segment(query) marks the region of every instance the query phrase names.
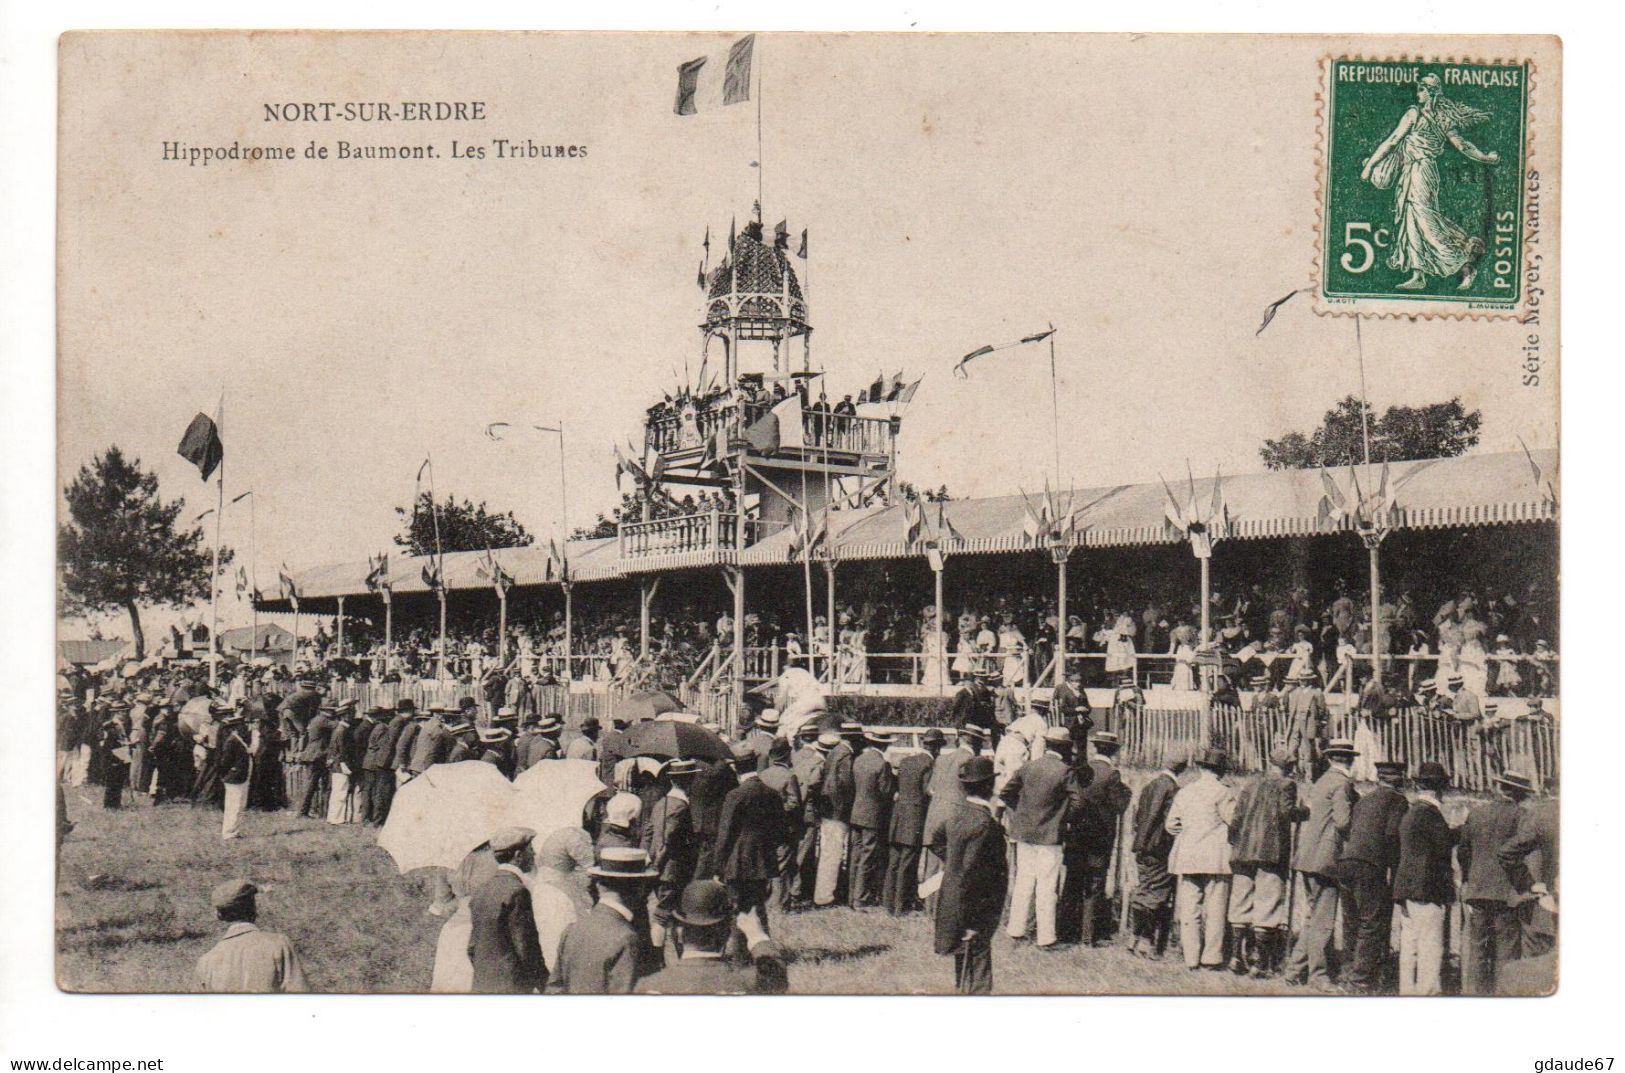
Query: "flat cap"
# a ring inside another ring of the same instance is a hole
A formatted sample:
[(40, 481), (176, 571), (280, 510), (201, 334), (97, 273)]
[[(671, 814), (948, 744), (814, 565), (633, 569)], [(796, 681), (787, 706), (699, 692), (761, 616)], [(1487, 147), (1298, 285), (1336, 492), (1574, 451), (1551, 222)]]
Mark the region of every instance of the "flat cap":
[(221, 883), (212, 888), (210, 896), (212, 906), (216, 909), (225, 909), (257, 894), (258, 890), (256, 885), (245, 879), (233, 879)]

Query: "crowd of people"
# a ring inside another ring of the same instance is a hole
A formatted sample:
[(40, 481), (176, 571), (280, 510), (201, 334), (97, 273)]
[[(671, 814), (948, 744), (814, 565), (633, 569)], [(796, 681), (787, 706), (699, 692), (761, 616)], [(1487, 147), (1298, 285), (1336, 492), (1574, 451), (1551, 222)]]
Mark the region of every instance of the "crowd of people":
[[(768, 707), (732, 735), (704, 726), (720, 747), (702, 758), (635, 756), (624, 720), (567, 727), (558, 714), (502, 706), (482, 720), (474, 697), (422, 710), (405, 698), (387, 710), (330, 697), (312, 675), (232, 701), (191, 672), (148, 670), (131, 679), (74, 675), (59, 695), (59, 773), (66, 783), (100, 782), (109, 809), (135, 800), (221, 808), (221, 838), (253, 836), (244, 809), (287, 809), (328, 824), (385, 824), (397, 789), (437, 764), (488, 762), (509, 778), (551, 758), (593, 760), (604, 785), (574, 829), (497, 831), (458, 868), (434, 871), (429, 912), (445, 919), (433, 969), (434, 990), (693, 993), (794, 990), (785, 953), (771, 935), (775, 917), (843, 905), (861, 912), (932, 915), (935, 952), (953, 958), (955, 987), (970, 994), (993, 989), (993, 935), (1051, 950), (1113, 942), (1118, 918), (1107, 896), (1117, 857), (1133, 856), (1135, 883), (1126, 891), (1129, 952), (1160, 959), (1173, 939), (1188, 969), (1280, 976), (1324, 990), (1434, 994), (1444, 988), (1449, 907), (1465, 903), (1462, 989), (1473, 994), (1540, 988), (1556, 935), (1557, 844), (1555, 799), (1527, 773), (1500, 771), (1496, 800), (1473, 805), (1459, 825), (1444, 820), (1444, 768), (1377, 761), (1373, 788), (1358, 794), (1353, 773), (1360, 746), (1327, 735), (1312, 711), (1273, 747), (1263, 774), (1243, 777), (1221, 749), (1174, 756), (1135, 794), (1117, 765), (1118, 735), (1097, 725), (1076, 679), (1042, 712), (999, 721), (985, 684), (959, 691), (945, 724), (901, 751), (884, 731), (818, 713), (792, 723)], [(287, 940), (255, 926), (252, 884), (239, 880), (214, 893), (227, 936), (198, 966), (198, 987), (227, 990), (298, 989), (305, 979)], [(1333, 935), (1339, 911), (1345, 928), (1340, 970)], [(1299, 931), (1291, 938), (1293, 897), (1302, 898)]]
[[(1070, 665), (1080, 666), (1087, 686), (1110, 686), (1127, 677), (1141, 688), (1199, 689), (1204, 662), (1233, 665), (1232, 679), (1244, 684), (1263, 673), (1277, 689), (1292, 675), (1311, 670), (1322, 683), (1357, 693), (1371, 680), (1371, 614), (1367, 595), (1338, 581), (1316, 598), (1304, 586), (1254, 584), (1212, 593), (1207, 644), (1200, 638), (1201, 607), (1175, 585), (1137, 577), (1118, 581), (1115, 596), (1100, 588), (1073, 596), (1064, 630)], [(998, 597), (976, 593), (948, 601), (940, 629), (934, 606), (914, 603), (910, 580), (882, 569), (853, 581), (865, 599), (837, 603), (833, 627), (822, 605), (809, 620), (794, 591), (763, 590), (745, 619), (746, 644), (760, 667), (806, 666), (825, 683), (955, 686), (993, 670), (1010, 689), (1035, 684), (1054, 658), (1061, 630), (1051, 590), (1011, 584)], [(1477, 695), (1533, 698), (1557, 695), (1559, 667), (1550, 597), (1531, 583), (1522, 594), (1490, 596), (1465, 587), (1433, 606), (1407, 589), (1381, 607), (1389, 687), (1411, 691), (1423, 680), (1460, 674)], [(697, 595), (654, 612), (645, 656), (637, 612), (579, 600), (571, 623), (572, 677), (673, 690), (692, 675), (714, 648), (731, 649), (735, 629), (730, 611)], [(494, 622), (459, 617), (447, 628), (446, 675), (475, 685), (492, 675), (549, 684), (565, 674), (566, 634), (563, 612), (514, 609), (502, 652)], [(392, 650), (386, 654), (377, 622), (348, 619), (343, 653), (325, 625), (312, 644), (312, 656), (335, 661), (341, 673), (380, 681), (438, 676), (438, 632), (426, 623), (398, 622)]]

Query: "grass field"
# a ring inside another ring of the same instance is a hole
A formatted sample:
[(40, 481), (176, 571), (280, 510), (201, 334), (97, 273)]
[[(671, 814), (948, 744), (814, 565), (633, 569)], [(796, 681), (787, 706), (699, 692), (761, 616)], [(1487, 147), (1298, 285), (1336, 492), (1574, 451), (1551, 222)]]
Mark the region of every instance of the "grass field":
[[(209, 889), (222, 879), (245, 875), (266, 889), (260, 900), (261, 925), (287, 933), (303, 959), (312, 990), (335, 992), (414, 992), (428, 989), (439, 920), (426, 915), (427, 895), (419, 879), (399, 876), (390, 858), (373, 845), (374, 832), (355, 825), (333, 827), (281, 813), (245, 815), (243, 839), (227, 844), (219, 838), (219, 813), (180, 806), (103, 811), (98, 788), (69, 789), (68, 812), (77, 825), (62, 850), (57, 887), (58, 981), (66, 991), (161, 992), (190, 990), (193, 967), (221, 930), (208, 903)], [(790, 980), (795, 993), (942, 993), (952, 988), (952, 960), (932, 954), (930, 923), (919, 915), (898, 920), (882, 914), (835, 909), (773, 917), (770, 927), (791, 953)], [(1040, 951), (999, 936), (994, 943), (994, 988), (1001, 993), (1295, 994), (1308, 990), (1220, 973), (1189, 973), (1176, 958), (1154, 963), (1131, 957), (1120, 947)]]

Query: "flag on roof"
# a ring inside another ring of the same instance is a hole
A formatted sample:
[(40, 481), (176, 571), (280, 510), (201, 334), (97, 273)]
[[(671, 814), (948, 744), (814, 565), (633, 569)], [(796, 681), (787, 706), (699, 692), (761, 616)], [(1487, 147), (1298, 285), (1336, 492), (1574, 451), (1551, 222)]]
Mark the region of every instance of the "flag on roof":
[(937, 505), (938, 510), (937, 517), (937, 537), (940, 542), (944, 537), (962, 543), (964, 539), (948, 519), (944, 503), (940, 499)]
[(239, 600), (249, 591), (250, 586), (246, 567), (239, 565), (236, 575), (236, 594)]
[(194, 418), (185, 431), (177, 449), (180, 456), (197, 467), (203, 480), (207, 481), (215, 470), (223, 461), (223, 445), (218, 424), (215, 420), (200, 412)]
[(430, 590), (441, 590), (443, 580), (438, 560), (431, 557), (421, 570), (421, 579)]
[(284, 600), (288, 601), (296, 612), (299, 608), (299, 596), (296, 584), (286, 564), (284, 562), (279, 571), (279, 585), (281, 596)]
[(805, 260), (808, 256), (808, 230), (804, 228), (800, 235), (800, 243), (796, 255), (800, 258)]
[(912, 546), (918, 542), (923, 531), (925, 521), (923, 509), (917, 499), (911, 498), (904, 500), (905, 544)]
[(826, 515), (822, 513), (809, 517), (810, 512), (803, 508), (799, 513), (792, 532), (792, 539), (789, 549), (789, 556), (792, 561), (813, 558), (828, 542), (828, 520)]
[(390, 574), (388, 562), (388, 552), (380, 554), (376, 557), (369, 555), (368, 560), (369, 570), (364, 581), (369, 591), (387, 593), (390, 587)]
[(476, 566), (476, 576), (483, 580), (490, 582), (499, 595), (505, 594), (512, 586), (513, 578), (504, 570), (491, 549), (487, 548)]
[(914, 381), (906, 386), (899, 397), (898, 401), (900, 405), (906, 405), (910, 403), (923, 379), (923, 377)]

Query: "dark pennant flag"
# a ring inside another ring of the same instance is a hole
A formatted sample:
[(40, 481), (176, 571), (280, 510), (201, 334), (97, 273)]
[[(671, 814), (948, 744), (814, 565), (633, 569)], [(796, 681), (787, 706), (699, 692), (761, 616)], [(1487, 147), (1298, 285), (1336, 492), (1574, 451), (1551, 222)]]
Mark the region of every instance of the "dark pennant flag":
[(223, 447), (218, 428), (214, 420), (202, 413), (198, 413), (187, 428), (177, 450), (179, 455), (198, 468), (202, 477), (206, 482), (223, 460)]

